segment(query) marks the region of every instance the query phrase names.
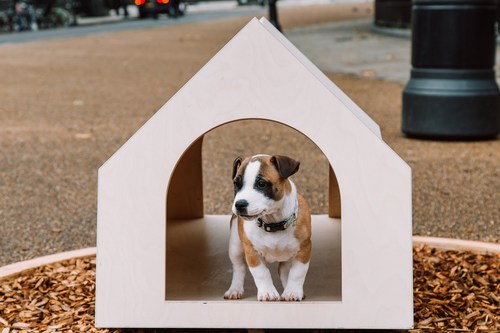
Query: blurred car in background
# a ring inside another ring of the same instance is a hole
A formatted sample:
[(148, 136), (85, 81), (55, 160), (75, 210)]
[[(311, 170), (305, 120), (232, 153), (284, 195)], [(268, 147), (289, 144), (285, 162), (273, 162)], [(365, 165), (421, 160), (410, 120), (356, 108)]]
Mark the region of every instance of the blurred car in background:
[(154, 17), (152, 18), (157, 19), (159, 14), (166, 14), (170, 17), (178, 17), (184, 15), (185, 4), (179, 0), (134, 0), (134, 4), (138, 7), (139, 18)]

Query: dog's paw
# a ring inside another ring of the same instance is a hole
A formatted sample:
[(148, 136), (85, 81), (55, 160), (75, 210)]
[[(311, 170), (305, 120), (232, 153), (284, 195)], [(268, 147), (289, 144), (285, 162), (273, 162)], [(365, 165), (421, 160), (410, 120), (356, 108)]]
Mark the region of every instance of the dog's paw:
[(233, 300), (241, 299), (243, 296), (244, 290), (242, 289), (236, 289), (230, 288), (230, 289), (226, 291), (224, 295), (224, 299)]
[(258, 293), (257, 297), (258, 301), (279, 301), (280, 299), (279, 293), (278, 293), (276, 289), (272, 290), (259, 290)]
[(285, 290), (282, 295), (281, 298), (282, 301), (300, 301), (304, 299), (305, 297), (303, 291), (295, 290)]

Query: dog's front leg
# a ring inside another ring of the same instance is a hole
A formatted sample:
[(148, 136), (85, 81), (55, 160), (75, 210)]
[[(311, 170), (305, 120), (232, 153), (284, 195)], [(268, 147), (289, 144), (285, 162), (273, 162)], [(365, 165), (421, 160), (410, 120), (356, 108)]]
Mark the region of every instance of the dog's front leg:
[(293, 257), (290, 261), (290, 269), (289, 271), (285, 289), (281, 297), (282, 300), (289, 301), (301, 301), (304, 297), (303, 286), (305, 279), (309, 266), (309, 262), (303, 263)]
[(257, 297), (258, 301), (279, 301), (280, 297), (278, 292), (273, 283), (270, 271), (264, 262), (260, 261), (259, 265), (253, 266), (249, 265), (249, 269), (253, 277), (258, 290), (258, 293)]
[(263, 259), (248, 242), (244, 242), (243, 245), (246, 260), (250, 271), (254, 279), (254, 281), (258, 290), (258, 294), (257, 297), (258, 301), (279, 301), (280, 297), (278, 292), (273, 283), (272, 279), (271, 274)]
[(231, 223), (231, 228), (229, 244), (229, 255), (232, 265), (233, 271), (233, 275), (231, 284), (228, 290), (225, 292), (224, 297), (226, 299), (240, 299), (243, 297), (244, 289), (244, 282), (246, 270), (245, 257), (242, 244), (238, 234), (238, 230), (237, 219), (233, 219)]

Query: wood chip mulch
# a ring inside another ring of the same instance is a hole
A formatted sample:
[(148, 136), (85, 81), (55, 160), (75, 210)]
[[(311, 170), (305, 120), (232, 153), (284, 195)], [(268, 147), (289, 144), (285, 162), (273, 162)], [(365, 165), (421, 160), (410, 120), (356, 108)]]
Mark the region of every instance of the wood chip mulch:
[(414, 320), (416, 329), (414, 332), (425, 330), (460, 332), (496, 332), (500, 331), (500, 254), (481, 254), (468, 252), (442, 251), (427, 247), (414, 248)]
[[(480, 254), (468, 252), (444, 251), (423, 246), (414, 249), (414, 308), (415, 328), (409, 332), (441, 331), (456, 332), (500, 332), (500, 254)], [(29, 332), (83, 332), (124, 333), (117, 329), (95, 329), (94, 324), (95, 284), (95, 257), (89, 257), (48, 265), (11, 277), (0, 280), (0, 333)]]

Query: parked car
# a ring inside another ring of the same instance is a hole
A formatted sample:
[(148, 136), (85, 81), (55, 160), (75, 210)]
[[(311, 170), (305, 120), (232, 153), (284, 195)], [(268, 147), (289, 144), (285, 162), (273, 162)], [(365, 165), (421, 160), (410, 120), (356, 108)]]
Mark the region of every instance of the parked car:
[(261, 6), (265, 6), (266, 4), (266, 0), (237, 0), (238, 5), (248, 5), (257, 4)]
[(140, 18), (145, 18), (151, 16), (157, 20), (159, 14), (166, 14), (170, 17), (176, 17), (184, 15), (184, 10), (185, 4), (178, 0), (134, 0), (135, 5), (138, 7), (139, 15)]

